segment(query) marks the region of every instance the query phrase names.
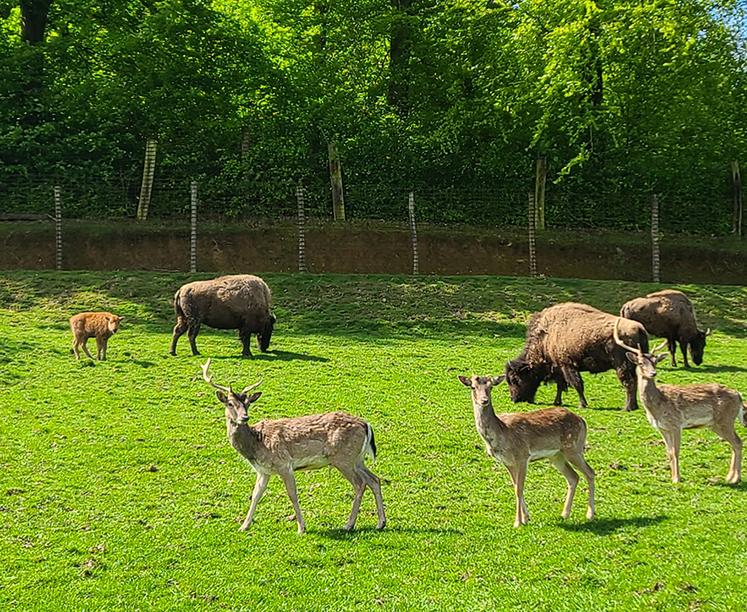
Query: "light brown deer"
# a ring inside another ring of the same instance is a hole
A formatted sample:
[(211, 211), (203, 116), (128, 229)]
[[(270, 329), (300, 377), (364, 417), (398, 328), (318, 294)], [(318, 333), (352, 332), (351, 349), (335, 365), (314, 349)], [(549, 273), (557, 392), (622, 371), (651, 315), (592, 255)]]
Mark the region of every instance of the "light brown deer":
[(561, 516), (566, 520), (570, 515), (573, 501), (579, 478), (572, 465), (579, 469), (587, 481), (589, 488), (587, 519), (592, 519), (595, 511), (594, 498), (594, 472), (584, 458), (584, 452), (587, 428), (584, 419), (564, 408), (543, 409), (524, 413), (511, 413), (496, 415), (492, 406), (491, 389), (503, 382), (504, 376), (495, 377), (459, 376), (459, 380), (472, 390), (472, 401), (476, 428), (485, 443), (487, 453), (506, 466), (514, 486), (516, 499), (515, 527), (527, 524), (530, 519), (523, 493), (528, 462), (546, 458), (564, 476), (568, 484), (567, 496)]
[(93, 359), (86, 345), (88, 338), (95, 337), (97, 346), (97, 360), (105, 360), (108, 340), (118, 329), (123, 318), (108, 312), (84, 312), (72, 316), (69, 321), (73, 337), (72, 350), (75, 355), (76, 359), (80, 359), (79, 349), (81, 348), (89, 358)]
[(616, 325), (614, 329), (614, 340), (627, 351), (627, 358), (636, 365), (639, 398), (645, 409), (649, 422), (663, 437), (670, 463), (673, 484), (680, 482), (679, 455), (682, 429), (709, 427), (722, 439), (731, 444), (732, 452), (730, 467), (726, 479), (728, 483), (735, 484), (741, 481), (742, 442), (735, 430), (734, 421), (738, 418), (747, 426), (742, 398), (738, 392), (719, 384), (699, 384), (680, 386), (656, 384), (656, 364), (667, 357), (667, 353), (653, 354), (667, 345), (666, 341), (654, 349), (653, 353), (645, 353), (637, 348), (628, 346), (619, 339)]
[(239, 530), (246, 531), (252, 522), (256, 508), (265, 490), (271, 475), (276, 474), (282, 479), (294, 508), (299, 534), (306, 531), (298, 499), (294, 471), (334, 466), (352, 485), (355, 493), (350, 517), (344, 527), (348, 531), (354, 528), (365, 488), (370, 488), (376, 500), (379, 529), (385, 528), (386, 521), (379, 478), (364, 465), (365, 455), (377, 456), (373, 428), (364, 419), (341, 412), (337, 412), (262, 421), (252, 426), (248, 424), (248, 407), (261, 396), (261, 392), (249, 393), (259, 385), (261, 381), (247, 387), (237, 394), (228, 386), (222, 386), (213, 382), (209, 371), (210, 363), (209, 359), (202, 367), (203, 377), (206, 382), (217, 389), (216, 396), (225, 407), (225, 416), (228, 438), (231, 444), (251, 465), (257, 475), (249, 511)]

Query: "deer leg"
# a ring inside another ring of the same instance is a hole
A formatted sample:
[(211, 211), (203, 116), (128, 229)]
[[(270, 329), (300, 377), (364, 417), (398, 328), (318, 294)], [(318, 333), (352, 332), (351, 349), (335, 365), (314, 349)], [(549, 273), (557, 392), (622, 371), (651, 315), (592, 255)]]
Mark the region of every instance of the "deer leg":
[(676, 358), (676, 352), (677, 348), (676, 341), (674, 337), (667, 338), (668, 350), (670, 354), (671, 358), (671, 363), (672, 367), (677, 367)]
[(588, 406), (584, 393), (584, 384), (579, 372), (575, 368), (568, 366), (561, 366), (561, 370), (565, 379), (577, 392), (579, 396), (579, 408), (587, 408)]
[(563, 519), (568, 519), (570, 515), (574, 497), (579, 478), (576, 473), (567, 462), (565, 458), (561, 453), (550, 458), (552, 464), (566, 479), (568, 486), (565, 504), (561, 515)]
[(170, 354), (174, 356), (177, 354), (176, 351), (177, 343), (180, 337), (187, 331), (189, 327), (187, 321), (183, 317), (179, 316), (173, 330), (173, 334), (170, 352)]
[(350, 515), (348, 520), (343, 528), (346, 531), (350, 531), (354, 528), (359, 511), (362, 498), (365, 492), (366, 484), (361, 474), (358, 473), (354, 467), (335, 465), (345, 479), (349, 481), (354, 490), (354, 498)]
[(528, 524), (529, 520), (528, 513), (526, 515), (524, 511), (526, 505), (523, 493), (527, 467), (527, 461), (514, 466), (514, 470), (516, 501), (516, 517), (514, 527), (517, 527)]
[(593, 470), (586, 461), (582, 451), (567, 455), (567, 460), (583, 474), (587, 482), (589, 493), (586, 517), (589, 520), (593, 519), (595, 514), (595, 474)]
[(374, 495), (377, 507), (378, 520), (377, 525), (377, 529), (383, 529), (386, 524), (386, 518), (384, 508), (383, 500), (381, 492), (380, 479), (364, 465), (361, 465), (356, 468), (363, 478), (366, 484), (371, 490)]
[(687, 351), (688, 343), (682, 340), (679, 341), (681, 351), (683, 356), (684, 368), (689, 368), (690, 367), (688, 361), (687, 355)]
[(743, 443), (735, 431), (732, 422), (731, 426), (719, 427), (713, 427), (714, 432), (722, 439), (730, 444), (732, 452), (729, 471), (726, 477), (726, 481), (730, 484), (738, 484), (741, 480), (741, 473), (742, 453)]
[[(515, 475), (511, 468), (507, 464), (506, 467), (509, 473), (514, 490), (516, 489), (516, 480)], [(529, 515), (527, 507), (525, 502), (522, 498), (522, 510), (525, 516), (529, 519)]]
[(200, 355), (196, 345), (196, 338), (200, 330), (201, 325), (201, 321), (191, 321), (189, 325), (188, 331), (188, 335), (189, 341), (193, 356)]
[(270, 476), (269, 474), (261, 473), (258, 472), (252, 495), (250, 507), (246, 517), (239, 530), (242, 531), (246, 531), (252, 523), (254, 514), (257, 506), (266, 489)]
[(298, 499), (295, 478), (293, 472), (289, 470), (289, 472), (280, 473), (280, 475), (283, 480), (289, 497), (293, 505), (298, 526), (298, 533), (301, 534), (305, 533), (305, 524), (302, 515)]
[(680, 430), (661, 431), (664, 439), (671, 468), (672, 480), (673, 483), (680, 483), (679, 460), (679, 453), (681, 434)]
[(82, 347), (85, 353), (88, 357), (89, 358), (93, 360), (94, 359), (87, 347), (87, 342), (88, 338), (84, 339), (82, 343)]

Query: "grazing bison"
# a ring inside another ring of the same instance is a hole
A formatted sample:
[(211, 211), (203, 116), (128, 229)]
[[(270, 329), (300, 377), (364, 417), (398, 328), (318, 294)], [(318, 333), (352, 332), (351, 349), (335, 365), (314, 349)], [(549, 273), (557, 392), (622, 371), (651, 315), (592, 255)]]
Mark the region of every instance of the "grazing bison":
[(93, 359), (86, 345), (88, 339), (94, 337), (97, 345), (97, 359), (101, 361), (106, 360), (106, 355), (108, 339), (117, 332), (123, 318), (108, 312), (84, 312), (72, 316), (69, 320), (70, 327), (73, 335), (72, 350), (75, 355), (76, 359), (80, 359), (79, 349), (81, 348), (89, 358)]
[[(562, 303), (547, 308), (538, 313), (533, 314), (528, 325), (525, 346), (522, 353), (515, 359), (507, 363), (505, 372), (512, 402), (534, 402), (537, 389), (541, 383), (555, 381), (558, 387), (554, 405), (561, 405), (562, 394), (570, 383), (578, 392), (581, 408), (587, 407), (583, 383), (579, 372), (586, 371), (597, 374), (614, 368), (627, 393), (625, 410), (637, 409), (635, 366), (626, 358), (626, 352), (614, 341), (613, 332), (618, 317), (601, 311), (587, 305), (575, 303)], [(623, 318), (619, 327), (619, 333), (627, 344), (640, 347), (644, 352), (648, 352), (648, 337), (643, 325)]]
[(683, 357), (685, 368), (689, 367), (687, 352), (688, 345), (693, 362), (698, 366), (702, 363), (707, 338), (711, 330), (703, 331), (698, 329), (692, 304), (685, 294), (677, 290), (667, 289), (628, 301), (621, 307), (620, 316), (642, 323), (650, 335), (666, 338), (672, 366), (676, 366), (676, 343), (679, 342)]
[(216, 329), (238, 329), (243, 346), (243, 356), (251, 356), (250, 343), (252, 334), (257, 334), (259, 347), (263, 353), (268, 350), (276, 318), (271, 311), (271, 293), (269, 287), (261, 278), (251, 275), (232, 275), (204, 281), (197, 281), (183, 285), (175, 294), (174, 303), (177, 320), (174, 328), (170, 354), (175, 355), (178, 338), (187, 331), (193, 356), (199, 354), (195, 340), (203, 323)]

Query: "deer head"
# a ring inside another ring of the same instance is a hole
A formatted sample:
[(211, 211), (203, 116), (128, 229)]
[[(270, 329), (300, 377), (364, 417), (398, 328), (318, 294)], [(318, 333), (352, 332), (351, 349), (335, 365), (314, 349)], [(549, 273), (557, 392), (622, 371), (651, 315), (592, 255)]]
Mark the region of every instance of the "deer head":
[(246, 387), (239, 393), (234, 392), (230, 386), (224, 386), (216, 384), (212, 379), (212, 376), (209, 371), (211, 361), (209, 358), (206, 363), (201, 366), (204, 381), (216, 389), (216, 396), (219, 401), (224, 404), (226, 413), (226, 418), (236, 425), (245, 424), (248, 420), (248, 409), (250, 405), (258, 399), (263, 393), (257, 392), (250, 395), (248, 393), (261, 384), (261, 380), (253, 384)]

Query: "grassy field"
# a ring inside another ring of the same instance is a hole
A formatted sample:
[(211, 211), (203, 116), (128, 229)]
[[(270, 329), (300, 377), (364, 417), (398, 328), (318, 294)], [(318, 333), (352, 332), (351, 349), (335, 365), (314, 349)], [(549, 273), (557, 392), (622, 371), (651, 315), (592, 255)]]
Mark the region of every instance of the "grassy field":
[[(468, 391), (456, 379), (457, 374), (498, 374), (522, 344), (527, 314), (556, 301), (579, 300), (615, 312), (623, 301), (654, 287), (636, 283), (483, 278), (433, 278), (265, 275), (274, 292), (278, 322), (270, 353), (242, 360), (235, 335), (204, 330), (197, 340), (204, 356), (212, 356), (215, 379), (240, 385), (264, 378), (253, 420), (341, 409), (364, 416), (374, 427), (380, 457), (371, 467), (382, 479), (389, 526), (376, 532), (374, 500), (367, 491), (355, 533), (342, 533), (353, 492), (338, 473), (324, 470), (297, 475), (308, 534), (298, 537), (281, 481), (273, 478), (249, 534), (237, 532), (255, 479), (252, 470), (227, 443), (221, 406), (198, 376), (201, 358), (190, 356), (185, 336), (178, 358), (167, 355), (173, 321), (170, 299), (187, 274), (5, 272), (0, 281), (0, 609), (508, 609), (743, 609), (747, 582), (747, 485), (725, 486), (729, 449), (707, 430), (685, 432), (681, 457), (683, 484), (672, 486), (662, 441), (641, 412), (621, 413), (624, 395), (613, 373), (585, 377), (591, 408), (583, 412), (589, 427), (587, 459), (597, 472), (597, 519), (584, 520), (585, 486), (581, 485), (571, 519), (560, 520), (566, 482), (544, 461), (530, 466), (526, 495), (533, 521), (527, 528), (513, 529), (513, 495), (507, 472), (487, 458), (474, 427)], [(687, 371), (662, 364), (659, 379), (664, 382), (719, 381), (747, 393), (747, 288), (684, 286), (695, 302), (701, 323), (717, 329), (708, 344), (704, 366)], [(69, 351), (68, 316), (83, 309), (108, 309), (127, 317), (120, 334), (111, 339), (107, 363), (76, 362)], [(497, 410), (529, 410), (530, 405), (511, 406), (504, 386), (493, 395)], [(539, 403), (552, 402), (553, 388), (541, 388)], [(565, 405), (576, 407), (576, 393), (568, 392)]]

